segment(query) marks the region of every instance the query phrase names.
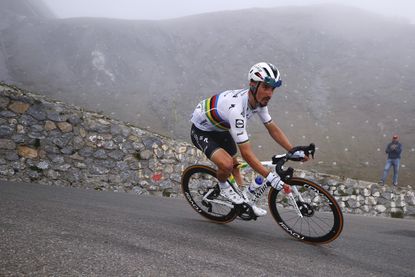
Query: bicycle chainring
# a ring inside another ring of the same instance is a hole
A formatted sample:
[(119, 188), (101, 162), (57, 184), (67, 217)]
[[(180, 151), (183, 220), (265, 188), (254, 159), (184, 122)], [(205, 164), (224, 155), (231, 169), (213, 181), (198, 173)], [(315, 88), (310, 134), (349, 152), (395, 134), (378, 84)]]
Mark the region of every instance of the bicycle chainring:
[(243, 203), (239, 205), (235, 205), (236, 209), (237, 209), (238, 215), (242, 220), (247, 220), (245, 221), (252, 220), (256, 220), (257, 218), (257, 217), (254, 213), (253, 209), (252, 208), (249, 204), (245, 203)]

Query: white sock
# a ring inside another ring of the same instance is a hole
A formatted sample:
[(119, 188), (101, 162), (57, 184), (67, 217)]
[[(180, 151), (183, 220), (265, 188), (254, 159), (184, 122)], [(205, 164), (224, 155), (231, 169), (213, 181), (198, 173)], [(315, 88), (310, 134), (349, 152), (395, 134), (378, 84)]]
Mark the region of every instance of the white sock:
[(229, 183), (227, 181), (225, 182), (219, 182), (219, 185), (220, 189), (226, 189), (230, 187)]

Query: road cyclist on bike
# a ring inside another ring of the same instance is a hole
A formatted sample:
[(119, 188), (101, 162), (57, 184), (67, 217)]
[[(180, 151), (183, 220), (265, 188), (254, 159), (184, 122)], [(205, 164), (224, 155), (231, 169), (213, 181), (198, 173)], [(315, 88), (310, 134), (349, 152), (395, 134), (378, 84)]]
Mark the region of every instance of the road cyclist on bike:
[(201, 101), (197, 106), (192, 115), (191, 139), (194, 145), (204, 153), (217, 167), (217, 177), (220, 189), (220, 195), (235, 204), (241, 204), (245, 202), (250, 204), (256, 216), (266, 216), (266, 210), (258, 207), (249, 200), (253, 190), (247, 186), (240, 196), (227, 181), (232, 174), (239, 185), (244, 184), (238, 167), (237, 152), (237, 145), (243, 158), (253, 170), (260, 174), (275, 188), (280, 190), (284, 184), (278, 175), (262, 165), (254, 153), (246, 129), (248, 119), (257, 114), (273, 139), (286, 150), (292, 152), (303, 160), (308, 160), (308, 156), (302, 151), (297, 151), (290, 142), (285, 134), (272, 119), (268, 111), (268, 104), (276, 90), (282, 83), (279, 70), (272, 64), (261, 62), (253, 65), (248, 74), (249, 89), (228, 90)]

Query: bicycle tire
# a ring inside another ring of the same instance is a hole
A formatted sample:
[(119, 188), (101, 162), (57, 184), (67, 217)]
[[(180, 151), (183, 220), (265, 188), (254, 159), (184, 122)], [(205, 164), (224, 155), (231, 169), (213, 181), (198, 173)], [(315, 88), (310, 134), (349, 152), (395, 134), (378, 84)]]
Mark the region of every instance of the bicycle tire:
[(268, 196), (268, 202), (270, 211), (273, 217), (281, 228), (290, 235), (295, 238), (303, 241), (315, 243), (328, 243), (338, 238), (343, 228), (344, 221), (342, 211), (334, 197), (322, 187), (315, 183), (306, 179), (294, 177), (285, 182), (292, 186), (296, 186), (305, 201), (300, 203), (302, 219), (293, 208), (289, 208), (286, 204), (289, 200), (283, 190), (279, 191), (271, 187)]
[(183, 194), (194, 210), (204, 217), (217, 223), (226, 223), (230, 222), (236, 218), (237, 214), (235, 209), (218, 204), (203, 202), (203, 196), (209, 189), (218, 186), (218, 181), (216, 178), (216, 170), (210, 167), (202, 165), (194, 165), (186, 168), (182, 175), (181, 185)]

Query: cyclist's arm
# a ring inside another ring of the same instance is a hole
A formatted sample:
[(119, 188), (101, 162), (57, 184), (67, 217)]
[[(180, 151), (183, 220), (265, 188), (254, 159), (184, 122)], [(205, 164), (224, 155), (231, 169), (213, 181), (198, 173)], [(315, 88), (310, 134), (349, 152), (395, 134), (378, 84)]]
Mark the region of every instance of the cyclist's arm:
[(242, 158), (248, 163), (251, 168), (260, 174), (265, 178), (266, 178), (271, 171), (261, 164), (261, 163), (254, 153), (252, 149), (251, 143), (248, 140), (247, 142), (240, 144), (238, 144), (239, 149), (241, 153)]
[(269, 123), (265, 124), (265, 126), (267, 129), (271, 137), (280, 145), (285, 149), (288, 151), (292, 149), (293, 147), (291, 143), (289, 141), (287, 137), (284, 132), (280, 129), (274, 121), (270, 121)]
[(267, 177), (270, 171), (260, 163), (259, 159), (255, 155), (253, 152), (246, 129), (246, 118), (242, 114), (242, 109), (243, 105), (236, 105), (238, 106), (231, 110), (229, 114), (230, 132), (234, 140), (237, 144), (239, 148), (242, 158), (248, 163), (251, 168), (263, 176)]

